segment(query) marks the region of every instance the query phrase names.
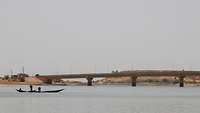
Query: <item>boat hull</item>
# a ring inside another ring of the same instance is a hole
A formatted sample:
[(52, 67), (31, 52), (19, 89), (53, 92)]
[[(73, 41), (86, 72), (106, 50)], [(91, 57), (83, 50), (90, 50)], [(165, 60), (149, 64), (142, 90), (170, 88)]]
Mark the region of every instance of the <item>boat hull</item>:
[(43, 91), (37, 91), (35, 90), (31, 91), (27, 91), (16, 89), (18, 92), (23, 93), (57, 93), (63, 91), (64, 89), (55, 90)]

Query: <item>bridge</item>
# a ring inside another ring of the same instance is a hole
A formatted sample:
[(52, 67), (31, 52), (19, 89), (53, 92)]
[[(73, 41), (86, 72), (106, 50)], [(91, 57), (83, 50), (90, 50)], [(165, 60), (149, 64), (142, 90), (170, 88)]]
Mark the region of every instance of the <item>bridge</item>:
[(39, 75), (37, 76), (38, 78), (51, 84), (53, 80), (58, 79), (81, 78), (86, 78), (88, 87), (89, 86), (92, 86), (92, 80), (95, 78), (112, 77), (129, 77), (131, 78), (131, 82), (132, 86), (136, 87), (137, 78), (140, 77), (166, 77), (178, 77), (179, 79), (179, 85), (180, 87), (184, 87), (184, 79), (185, 77), (196, 76), (200, 76), (200, 71), (183, 71), (185, 70), (180, 71), (162, 70), (136, 70), (134, 71), (124, 71), (120, 72), (106, 73), (97, 73), (79, 74), (69, 74), (51, 75)]

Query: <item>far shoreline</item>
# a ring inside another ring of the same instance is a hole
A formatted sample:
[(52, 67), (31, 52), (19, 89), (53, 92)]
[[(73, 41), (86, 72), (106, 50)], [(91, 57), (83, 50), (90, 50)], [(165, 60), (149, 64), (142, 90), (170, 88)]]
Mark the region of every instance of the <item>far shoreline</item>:
[[(139, 86), (163, 86), (176, 87), (176, 86), (178, 87), (179, 86), (178, 82), (177, 84), (169, 83), (153, 83), (139, 82), (136, 87)], [(31, 85), (38, 86), (70, 86), (68, 87), (73, 86), (71, 87), (76, 86), (87, 86), (87, 83), (83, 83), (81, 84), (33, 84)], [(98, 86), (109, 86), (107, 87), (112, 86), (131, 86), (132, 88), (131, 83), (111, 83), (99, 84), (95, 84), (94, 82), (93, 86), (89, 86), (89, 87)], [(0, 86), (27, 86), (31, 84), (31, 83), (15, 82), (8, 82), (6, 83), (0, 83)], [(196, 83), (185, 83), (185, 85), (186, 87), (195, 86), (197, 87), (200, 86), (200, 84)]]

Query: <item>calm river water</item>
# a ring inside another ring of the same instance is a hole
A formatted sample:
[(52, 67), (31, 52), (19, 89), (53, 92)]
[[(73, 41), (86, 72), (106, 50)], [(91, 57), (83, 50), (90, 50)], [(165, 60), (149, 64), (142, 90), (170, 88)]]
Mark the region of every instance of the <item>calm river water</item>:
[(24, 86), (0, 86), (0, 113), (200, 113), (200, 87), (189, 87), (181, 88), (173, 86), (174, 87), (154, 86), (141, 86), (137, 87), (125, 86), (94, 86), (90, 87), (82, 86), (42, 86), (43, 89), (57, 89), (62, 88), (66, 89), (63, 92), (55, 94), (31, 94), (29, 93), (25, 94), (16, 92), (15, 89), (21, 87), (25, 89), (29, 89)]

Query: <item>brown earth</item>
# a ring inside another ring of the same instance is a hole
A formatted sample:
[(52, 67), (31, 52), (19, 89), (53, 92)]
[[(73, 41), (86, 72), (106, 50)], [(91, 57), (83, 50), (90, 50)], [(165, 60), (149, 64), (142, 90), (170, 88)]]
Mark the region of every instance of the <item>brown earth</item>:
[(14, 85), (30, 85), (28, 84), (38, 85), (43, 84), (43, 82), (37, 78), (35, 77), (25, 77), (25, 82), (21, 82), (12, 80), (0, 80), (0, 84)]

